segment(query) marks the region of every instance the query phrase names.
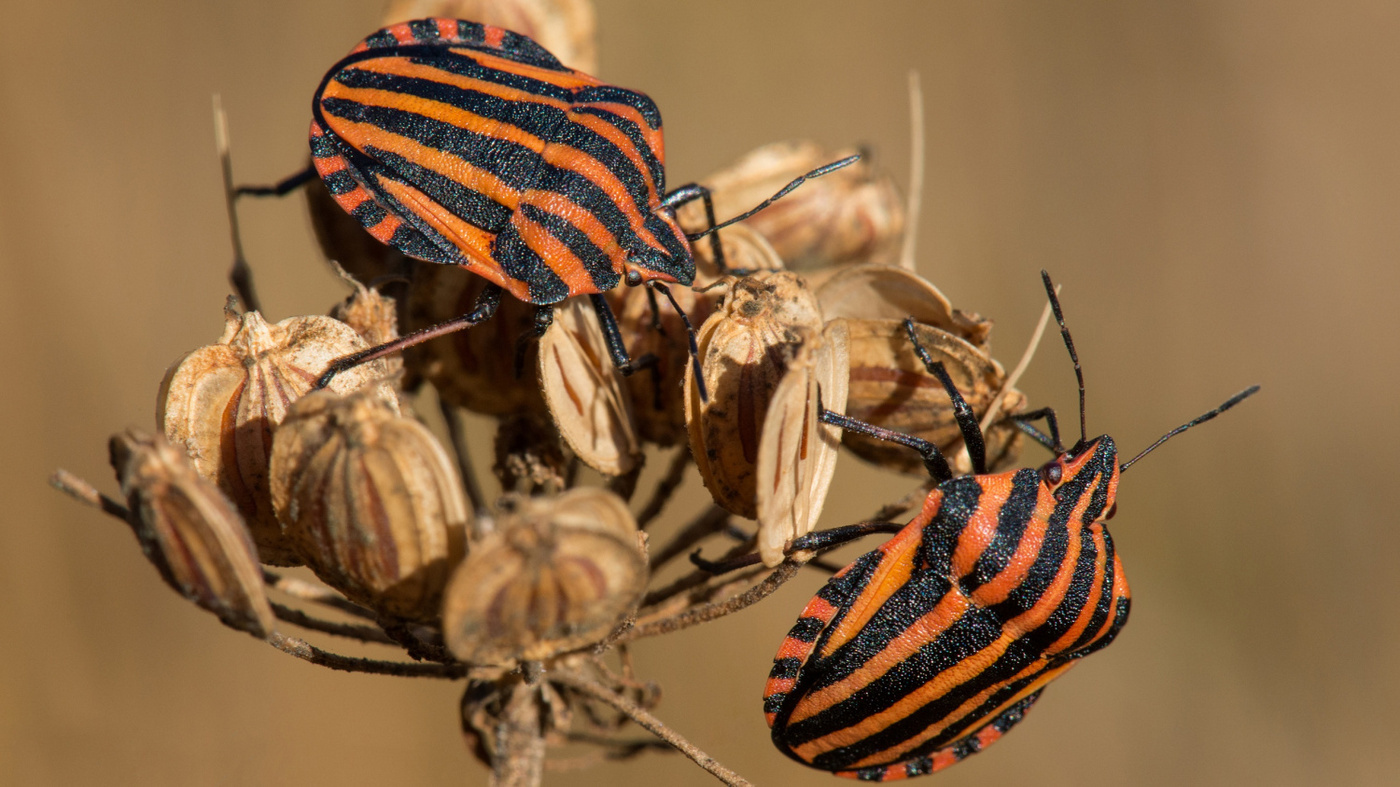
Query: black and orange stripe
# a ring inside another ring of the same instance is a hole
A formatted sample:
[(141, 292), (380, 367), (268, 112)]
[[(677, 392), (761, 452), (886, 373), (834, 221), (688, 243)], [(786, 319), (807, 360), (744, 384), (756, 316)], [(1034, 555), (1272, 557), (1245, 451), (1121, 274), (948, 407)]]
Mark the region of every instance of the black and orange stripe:
[(608, 84), (566, 67), (531, 39), (490, 25), (445, 19), (425, 19), (388, 27), (370, 36), (330, 70), (314, 97), (311, 145), (314, 165), (338, 203), (378, 239), (417, 259), (466, 266), (524, 301), (545, 306), (575, 295), (607, 292), (633, 271), (640, 279), (691, 284), (695, 267), (687, 240), (669, 210), (665, 210), (664, 151), (659, 110), (645, 94)]

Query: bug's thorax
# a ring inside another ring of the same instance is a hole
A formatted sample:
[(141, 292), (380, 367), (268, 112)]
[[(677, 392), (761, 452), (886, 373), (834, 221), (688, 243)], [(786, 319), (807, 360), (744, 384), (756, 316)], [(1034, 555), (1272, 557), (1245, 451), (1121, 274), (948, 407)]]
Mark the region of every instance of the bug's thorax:
[(1115, 443), (1107, 434), (1089, 441), (1083, 441), (1040, 468), (1039, 473), (1043, 483), (1059, 505), (1073, 505), (1072, 520), (1088, 524), (1101, 521), (1111, 516), (1115, 506), (1120, 469)]

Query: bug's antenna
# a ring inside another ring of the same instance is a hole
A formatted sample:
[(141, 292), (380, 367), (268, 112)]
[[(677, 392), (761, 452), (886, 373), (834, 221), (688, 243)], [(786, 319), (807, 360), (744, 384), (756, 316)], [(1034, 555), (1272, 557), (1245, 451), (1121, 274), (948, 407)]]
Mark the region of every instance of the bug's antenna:
[(1047, 271), (1041, 270), (1042, 277), (1049, 300), (1066, 346), (1073, 363), (1079, 389), (1079, 404), (1081, 431), (1081, 437), (1075, 448), (1084, 445), (1087, 437), (1085, 398), (1085, 385), (1081, 365), (1070, 334), (1066, 326), (1061, 307), (1056, 294), (1055, 287)]
[(649, 286), (655, 290), (659, 291), (665, 296), (681, 319), (686, 329), (693, 372), (702, 404), (708, 402), (708, 395), (702, 373), (698, 350), (697, 333), (684, 311), (679, 305), (667, 286), (661, 282), (653, 280)]
[(1126, 462), (1120, 464), (1119, 473), (1123, 473), (1133, 464), (1174, 436), (1188, 429), (1210, 420), (1261, 390), (1259, 385), (1253, 385), (1230, 398), (1220, 406), (1168, 432), (1136, 456)]
[(742, 221), (754, 215), (789, 193), (810, 179), (825, 175), (854, 163), (860, 159), (860, 155), (856, 154), (815, 169), (793, 180), (776, 193), (753, 208), (739, 215), (712, 226), (698, 233), (687, 233), (686, 238), (691, 242), (702, 238), (732, 224)]

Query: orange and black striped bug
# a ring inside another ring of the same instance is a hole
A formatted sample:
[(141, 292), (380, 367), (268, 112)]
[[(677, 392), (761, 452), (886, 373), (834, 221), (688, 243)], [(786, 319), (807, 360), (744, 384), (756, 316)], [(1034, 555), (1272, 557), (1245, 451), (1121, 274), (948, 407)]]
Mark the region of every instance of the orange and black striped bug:
[[(1023, 429), (1057, 455), (1043, 467), (996, 474), (986, 473), (983, 441), (977, 421), (944, 369), (925, 352), (908, 322), (909, 336), (929, 372), (940, 379), (949, 396), (976, 472), (955, 478), (936, 445), (823, 410), (824, 422), (904, 444), (920, 452), (937, 483), (917, 516), (887, 542), (838, 571), (812, 599), (779, 648), (764, 692), (764, 709), (776, 747), (799, 762), (860, 780), (887, 781), (939, 771), (987, 747), (1020, 721), (1048, 683), (1085, 656), (1109, 644), (1128, 620), (1129, 592), (1120, 561), (1104, 522), (1113, 515), (1119, 478), (1135, 461), (1174, 435), (1218, 415), (1259, 390), (1252, 386), (1209, 412), (1168, 433), (1133, 459), (1120, 464), (1114, 441), (1106, 434), (1089, 441), (1085, 433), (1083, 373), (1048, 275), (1041, 274), (1079, 381), (1081, 437), (1069, 450), (1061, 446), (1055, 414), (1049, 409), (1016, 416)], [(790, 550), (817, 550), (891, 525), (871, 522), (794, 539)], [(1025, 422), (1044, 418), (1048, 436)]]
[[(334, 199), (378, 240), (422, 261), (464, 266), (492, 283), (466, 315), (334, 362), (319, 381), (322, 386), (343, 369), (491, 318), (503, 292), (537, 306), (535, 336), (551, 324), (553, 305), (571, 296), (588, 295), (599, 317), (614, 365), (627, 374), (646, 364), (627, 357), (613, 313), (602, 294), (620, 284), (649, 285), (669, 297), (666, 282), (690, 286), (696, 273), (689, 243), (757, 212), (801, 183), (857, 160), (855, 156), (812, 171), (747, 213), (717, 225), (709, 192), (696, 183), (665, 192), (664, 151), (660, 111), (646, 94), (606, 83), (567, 67), (530, 38), (495, 26), (435, 17), (393, 25), (370, 35), (330, 69), (315, 93), (310, 138), (313, 167), (273, 187), (240, 189), (241, 194), (282, 194), (319, 174)], [(711, 229), (687, 236), (675, 221), (675, 208), (696, 199), (704, 200)], [(716, 235), (711, 237), (716, 260), (723, 269), (723, 253)]]

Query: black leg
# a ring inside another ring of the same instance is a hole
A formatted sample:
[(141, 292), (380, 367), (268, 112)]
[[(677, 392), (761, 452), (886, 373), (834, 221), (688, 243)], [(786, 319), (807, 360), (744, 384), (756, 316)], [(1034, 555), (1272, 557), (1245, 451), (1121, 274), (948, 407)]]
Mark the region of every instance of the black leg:
[(936, 482), (941, 483), (954, 478), (949, 464), (936, 445), (923, 439), (863, 422), (821, 407), (818, 412), (822, 422), (877, 439), (906, 446), (918, 452), (922, 458), (927, 472)]
[[(703, 185), (692, 183), (677, 188), (662, 198), (661, 207), (672, 211), (689, 202), (699, 199), (703, 200), (709, 230), (718, 224), (713, 204), (711, 192)], [(730, 273), (718, 234), (714, 232), (711, 236), (711, 246), (716, 265), (721, 275)]]
[(656, 364), (657, 360), (656, 356), (649, 353), (637, 359), (630, 359), (621, 337), (615, 315), (605, 297), (600, 294), (590, 294), (589, 296), (600, 324), (609, 353), (615, 367), (625, 376), (629, 376), (639, 370)]
[(317, 382), (316, 388), (325, 388), (337, 374), (359, 365), (422, 343), (431, 339), (476, 325), (489, 319), (495, 314), (501, 299), (502, 289), (499, 285), (489, 284), (481, 293), (470, 312), (460, 317), (415, 332), (400, 338), (338, 359), (332, 362)]
[(553, 306), (548, 305), (538, 307), (534, 316), (534, 324), (530, 330), (520, 335), (516, 342), (514, 362), (514, 374), (516, 379), (520, 379), (524, 371), (525, 361), (530, 344), (539, 340), (547, 331), (553, 322), (554, 312)]
[(654, 280), (649, 286), (655, 291), (659, 291), (665, 296), (681, 319), (687, 333), (689, 354), (691, 359), (693, 376), (695, 380), (701, 402), (708, 403), (708, 395), (702, 372), (699, 356), (697, 333), (686, 314), (675, 299), (666, 285)]
[(270, 186), (241, 186), (234, 189), (234, 196), (283, 196), (310, 181), (317, 176), (316, 170), (312, 166), (308, 167)]
[[(1046, 407), (1036, 410), (1018, 414), (1011, 419), (1018, 429), (1051, 451), (1057, 454), (1064, 453), (1064, 449), (1061, 443), (1056, 414), (1053, 408)], [(1030, 422), (1044, 418), (1050, 433), (1048, 436), (1031, 426)]]
[(939, 379), (949, 396), (954, 415), (969, 453), (974, 473), (983, 475), (987, 472), (985, 456), (985, 446), (979, 423), (972, 409), (958, 391), (942, 363), (934, 360), (929, 352), (921, 344), (915, 331), (913, 317), (908, 317), (903, 324), (918, 357), (928, 371)]

